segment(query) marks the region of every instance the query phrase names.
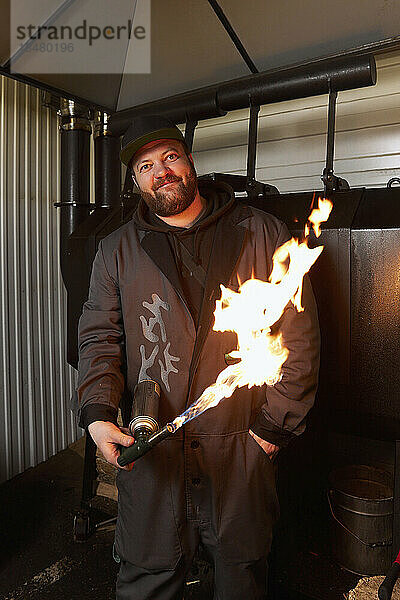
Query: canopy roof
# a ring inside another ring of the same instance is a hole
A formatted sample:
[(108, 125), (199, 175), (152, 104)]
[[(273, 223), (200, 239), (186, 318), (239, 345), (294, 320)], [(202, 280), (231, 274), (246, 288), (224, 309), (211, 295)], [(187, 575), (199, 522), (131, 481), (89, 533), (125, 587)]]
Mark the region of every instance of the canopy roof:
[[(48, 86), (61, 95), (78, 98), (112, 112), (246, 75), (251, 71), (215, 13), (216, 1), (208, 0), (63, 0), (12, 0), (11, 7), (3, 0), (3, 31), (0, 37), (1, 72), (43, 87)], [(383, 49), (400, 43), (400, 3), (396, 0), (309, 0), (305, 2), (297, 0), (219, 0), (218, 3), (258, 71), (262, 71), (367, 47)], [(86, 22), (86, 37), (89, 26), (98, 27), (102, 32), (100, 37), (91, 41), (60, 35), (62, 25), (77, 26)], [(49, 28), (40, 38), (27, 43), (28, 24)], [(106, 38), (128, 23), (131, 22), (131, 38), (122, 35), (118, 42)], [(62, 50), (60, 45), (69, 43), (75, 46), (73, 50), (67, 47)]]

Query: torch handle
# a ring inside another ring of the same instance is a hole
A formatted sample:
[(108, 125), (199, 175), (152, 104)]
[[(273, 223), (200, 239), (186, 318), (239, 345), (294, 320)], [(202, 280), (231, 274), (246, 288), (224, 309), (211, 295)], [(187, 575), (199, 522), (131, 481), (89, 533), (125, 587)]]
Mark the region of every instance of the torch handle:
[(396, 560), (392, 565), (383, 582), (379, 588), (378, 592), (378, 596), (379, 600), (390, 600), (393, 590), (395, 584), (399, 576), (400, 572), (400, 565)]
[(145, 454), (152, 448), (175, 432), (173, 424), (167, 423), (163, 428), (146, 438), (145, 436), (139, 437), (133, 445), (125, 449), (118, 458), (117, 461), (120, 466), (125, 466), (141, 457)]
[(118, 464), (122, 467), (127, 465), (134, 461), (141, 456), (142, 456), (150, 450), (151, 446), (148, 445), (146, 438), (142, 439), (138, 438), (133, 445), (123, 449), (120, 455), (117, 459)]

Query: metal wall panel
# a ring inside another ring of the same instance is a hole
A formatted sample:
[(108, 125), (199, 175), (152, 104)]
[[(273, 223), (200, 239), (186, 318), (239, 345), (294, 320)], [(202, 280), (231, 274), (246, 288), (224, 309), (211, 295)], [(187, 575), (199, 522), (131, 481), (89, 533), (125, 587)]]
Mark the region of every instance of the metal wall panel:
[(75, 381), (75, 371), (67, 365), (65, 357), (66, 321), (66, 296), (59, 268), (59, 214), (52, 204), (58, 200), (60, 179), (58, 118), (55, 113), (41, 106), (40, 91), (1, 76), (0, 133), (0, 424), (0, 482), (5, 480), (47, 459), (76, 439), (81, 434), (69, 409), (69, 400)]

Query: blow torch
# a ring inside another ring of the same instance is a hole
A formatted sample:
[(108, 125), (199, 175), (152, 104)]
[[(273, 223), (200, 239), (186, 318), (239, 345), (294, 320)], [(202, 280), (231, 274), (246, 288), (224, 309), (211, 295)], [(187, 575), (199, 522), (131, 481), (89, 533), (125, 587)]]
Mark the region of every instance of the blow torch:
[(117, 460), (118, 464), (122, 467), (136, 460), (145, 454), (152, 448), (175, 432), (177, 428), (171, 423), (167, 423), (163, 428), (159, 429), (158, 418), (160, 395), (160, 388), (159, 384), (152, 380), (145, 380), (136, 385), (132, 407), (131, 420), (129, 424), (129, 429), (136, 442), (133, 445), (123, 450)]

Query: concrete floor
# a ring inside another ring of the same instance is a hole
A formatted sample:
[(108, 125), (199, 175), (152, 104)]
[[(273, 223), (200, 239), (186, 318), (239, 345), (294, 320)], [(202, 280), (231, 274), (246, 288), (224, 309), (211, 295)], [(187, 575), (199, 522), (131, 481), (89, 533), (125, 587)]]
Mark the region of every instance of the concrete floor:
[[(112, 558), (113, 528), (98, 531), (85, 542), (76, 544), (73, 539), (73, 518), (80, 504), (83, 463), (82, 457), (70, 448), (5, 483), (0, 486), (0, 523), (1, 533), (0, 556), (0, 600), (115, 600), (114, 592), (118, 566)], [(288, 561), (284, 554), (274, 576), (279, 586), (273, 600), (296, 600), (312, 598), (319, 600), (343, 600), (343, 593), (356, 585), (358, 578), (338, 568), (326, 557), (308, 552)], [(210, 575), (205, 564), (200, 561), (195, 567), (202, 569), (201, 583), (188, 586), (185, 593), (185, 600), (208, 600), (212, 598)], [(93, 502), (93, 517), (96, 523), (116, 515), (116, 503), (112, 500), (97, 496)]]

